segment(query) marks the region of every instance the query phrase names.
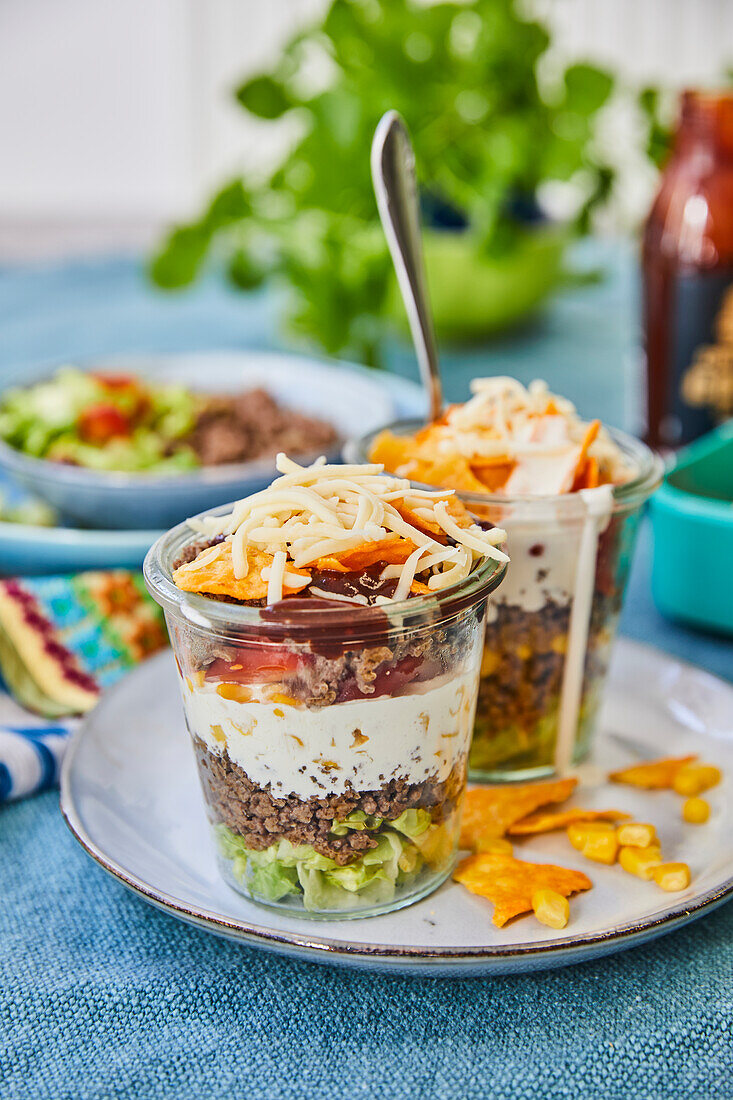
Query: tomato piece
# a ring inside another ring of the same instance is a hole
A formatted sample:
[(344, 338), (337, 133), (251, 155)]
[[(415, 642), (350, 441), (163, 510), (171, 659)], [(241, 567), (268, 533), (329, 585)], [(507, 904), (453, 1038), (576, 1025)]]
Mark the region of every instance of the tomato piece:
[(103, 444), (115, 437), (130, 435), (130, 422), (128, 417), (114, 405), (101, 403), (90, 407), (82, 411), (78, 419), (77, 425), (80, 436), (86, 442), (94, 444)]
[(147, 414), (151, 406), (151, 402), (148, 387), (135, 376), (119, 373), (93, 372), (92, 377), (110, 393), (110, 398), (132, 421), (137, 422)]
[(133, 375), (116, 372), (95, 371), (90, 373), (93, 378), (101, 384), (111, 389), (124, 388), (138, 385), (137, 379)]
[(414, 656), (407, 656), (396, 664), (389, 664), (385, 663), (385, 667), (377, 670), (375, 678), (371, 684), (373, 691), (366, 695), (361, 691), (355, 677), (348, 678), (339, 685), (336, 702), (344, 702), (361, 698), (374, 698), (383, 696), (398, 695), (407, 685), (423, 678), (422, 674), (425, 668), (425, 660)]
[(271, 683), (280, 682), (283, 678), (297, 669), (300, 659), (296, 653), (283, 647), (253, 645), (231, 650), (228, 658), (217, 658), (208, 666), (205, 676), (207, 680), (216, 682), (257, 683)]

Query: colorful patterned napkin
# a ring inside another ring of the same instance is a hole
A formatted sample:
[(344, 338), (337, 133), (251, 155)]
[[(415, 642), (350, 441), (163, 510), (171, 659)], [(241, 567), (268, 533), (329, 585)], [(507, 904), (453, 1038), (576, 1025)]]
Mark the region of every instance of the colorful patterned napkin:
[(86, 712), (96, 703), (102, 690), (118, 680), (130, 667), (168, 643), (162, 612), (147, 594), (140, 575), (120, 570), (64, 576), (0, 580), (0, 665), (5, 691), (0, 688), (0, 801), (19, 798), (56, 784), (68, 737), (77, 724), (74, 717)]

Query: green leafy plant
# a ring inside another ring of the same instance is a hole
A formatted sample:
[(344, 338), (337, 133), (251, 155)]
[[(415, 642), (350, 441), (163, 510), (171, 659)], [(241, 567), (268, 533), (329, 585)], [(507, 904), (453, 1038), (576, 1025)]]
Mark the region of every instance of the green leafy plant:
[[(613, 170), (593, 157), (591, 137), (595, 115), (612, 93), (612, 76), (588, 64), (573, 64), (557, 77), (553, 93), (540, 94), (536, 64), (549, 46), (548, 32), (540, 22), (521, 15), (512, 0), (478, 0), (423, 6), (403, 0), (333, 0), (321, 23), (291, 38), (272, 70), (247, 80), (235, 93), (243, 109), (262, 120), (294, 116), (301, 134), (269, 179), (242, 178), (223, 187), (197, 222), (174, 229), (151, 265), (153, 278), (160, 286), (177, 287), (193, 281), (210, 252), (223, 261), (234, 284), (249, 290), (270, 277), (287, 289), (287, 320), (292, 328), (329, 353), (347, 354), (374, 364), (386, 322), (400, 315), (389, 259), (377, 215), (369, 171), (369, 149), (376, 124), (386, 109), (395, 108), (403, 115), (412, 133), (427, 222), (426, 257), (439, 335), (468, 340), (508, 323), (537, 304), (563, 278), (562, 255), (569, 233), (586, 229), (590, 210), (610, 191)], [(587, 197), (572, 226), (562, 229), (527, 225), (539, 185), (548, 180), (567, 180), (583, 170)], [(326, 88), (309, 88), (304, 76), (316, 53), (327, 58), (330, 72)], [(430, 229), (430, 222), (448, 222), (453, 231)]]
[(674, 118), (669, 117), (669, 112), (665, 112), (663, 101), (664, 95), (660, 89), (652, 86), (641, 88), (638, 94), (638, 105), (647, 122), (648, 129), (647, 134), (646, 153), (649, 158), (658, 168), (662, 167), (671, 147), (674, 130)]

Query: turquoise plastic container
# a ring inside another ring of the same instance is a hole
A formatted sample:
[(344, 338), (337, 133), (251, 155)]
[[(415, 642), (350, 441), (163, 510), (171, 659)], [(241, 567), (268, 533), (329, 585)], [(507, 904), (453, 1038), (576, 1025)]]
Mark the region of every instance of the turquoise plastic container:
[(654, 564), (652, 582), (654, 600), (661, 613), (674, 619), (708, 629), (733, 634), (733, 419), (681, 452), (673, 469), (668, 472), (662, 485), (650, 502), (654, 536)]

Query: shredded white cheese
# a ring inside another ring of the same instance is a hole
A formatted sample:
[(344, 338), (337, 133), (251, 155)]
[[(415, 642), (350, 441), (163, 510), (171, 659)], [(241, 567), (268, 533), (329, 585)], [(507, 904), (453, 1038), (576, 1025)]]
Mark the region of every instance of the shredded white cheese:
[[(268, 604), (272, 604), (281, 600), (283, 596), (283, 584), (287, 554), (283, 551), (279, 550), (274, 553), (272, 566), (266, 570), (262, 569), (262, 578), (268, 580), (268, 591), (267, 596)], [(265, 570), (268, 574), (268, 578), (264, 577)]]
[[(472, 397), (464, 404), (450, 407), (444, 422), (434, 427), (434, 445), (441, 454), (459, 454), (477, 465), (480, 458), (493, 459), (502, 458), (520, 465), (535, 458), (531, 476), (514, 485), (510, 479), (505, 488), (506, 493), (552, 495), (569, 490), (558, 468), (567, 465), (569, 459), (577, 459), (579, 448), (588, 426), (578, 415), (574, 405), (568, 400), (550, 392), (545, 381), (535, 380), (527, 388), (511, 377), (498, 376), (473, 380), (471, 384)], [(629, 474), (623, 455), (607, 431), (602, 427), (589, 450), (602, 467), (610, 471), (612, 481), (624, 481)]]
[[(497, 546), (507, 538), (503, 530), (496, 528), (486, 531), (476, 525), (460, 527), (446, 510), (452, 491), (428, 491), (413, 488), (408, 481), (384, 474), (382, 465), (328, 465), (323, 458), (304, 468), (280, 453), (276, 466), (281, 475), (269, 488), (236, 503), (230, 514), (220, 517), (209, 516), (191, 526), (210, 536), (224, 534), (231, 542), (234, 576), (240, 579), (247, 575), (247, 547), (264, 551), (273, 557), (272, 565), (262, 569), (261, 576), (268, 586), (268, 604), (282, 600), (284, 589), (300, 587), (303, 581), (287, 569), (288, 562), (304, 569), (323, 558), (397, 537), (410, 541), (416, 547), (402, 564), (386, 565), (381, 576), (398, 580), (392, 600), (406, 599), (417, 572), (431, 572), (427, 583), (433, 591), (454, 584), (468, 576), (477, 561), (488, 558), (502, 563), (510, 560)], [(448, 547), (401, 516), (398, 506), (424, 523), (439, 526), (457, 545)]]

